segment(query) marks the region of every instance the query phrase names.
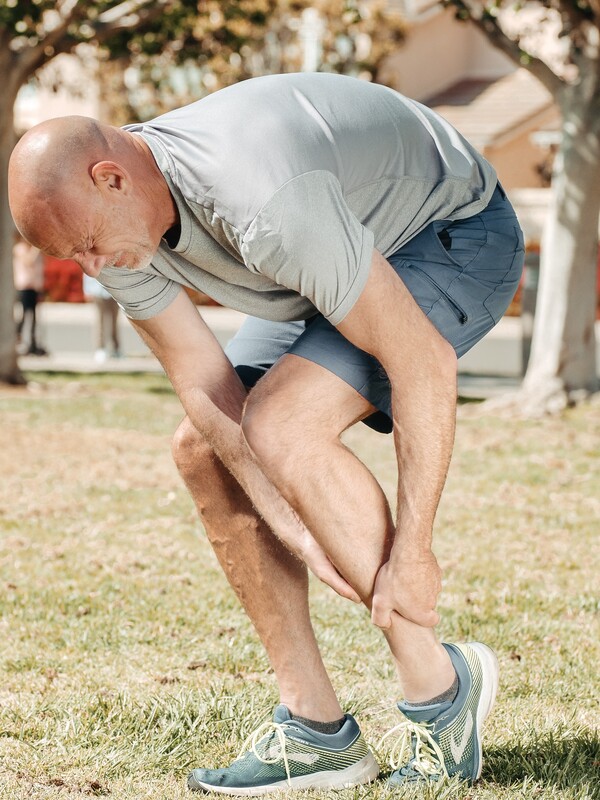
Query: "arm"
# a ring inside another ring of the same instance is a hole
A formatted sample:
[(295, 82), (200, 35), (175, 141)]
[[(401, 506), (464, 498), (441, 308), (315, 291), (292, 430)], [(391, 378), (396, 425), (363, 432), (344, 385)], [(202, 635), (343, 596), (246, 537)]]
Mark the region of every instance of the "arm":
[(375, 584), (372, 613), (373, 622), (381, 627), (389, 627), (393, 611), (423, 626), (434, 626), (439, 620), (435, 607), (441, 584), (441, 573), (431, 549), (433, 523), (449, 465), (454, 439), (456, 396), (456, 358), (452, 348), (427, 319), (393, 269), (379, 252), (374, 251), (368, 280), (357, 302), (338, 327), (341, 333), (356, 345), (376, 356), (385, 369), (391, 382), (395, 445), (399, 469), (397, 531), (388, 562), (382, 566)]
[(162, 312), (149, 320), (132, 322), (164, 367), (186, 413), (196, 428), (247, 493), (258, 512), (291, 552), (304, 561), (314, 574), (344, 597), (360, 602), (358, 595), (339, 574), (310, 533), (289, 505), (263, 474), (245, 442), (240, 425), (246, 391), (222, 349), (185, 293), (180, 291), (175, 300)]

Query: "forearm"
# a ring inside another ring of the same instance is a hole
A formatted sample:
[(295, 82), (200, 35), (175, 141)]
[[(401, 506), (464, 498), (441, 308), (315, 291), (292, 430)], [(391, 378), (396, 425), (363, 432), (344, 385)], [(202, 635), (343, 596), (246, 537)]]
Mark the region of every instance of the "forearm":
[(263, 518), (275, 534), (293, 553), (303, 558), (310, 534), (305, 526), (292, 508), (264, 474), (245, 441), (239, 422), (223, 413), (199, 390), (192, 390), (181, 398), (190, 420), (212, 447), (219, 458), (245, 491), (259, 515)]
[(453, 354), (445, 352), (445, 348), (435, 346), (425, 352), (421, 352), (409, 371), (410, 378), (395, 376), (393, 364), (387, 367), (391, 375), (395, 442), (398, 464), (397, 535), (391, 555), (391, 560), (405, 555), (407, 548), (414, 555), (431, 549), (433, 523), (450, 462), (454, 439), (456, 403), (456, 368)]

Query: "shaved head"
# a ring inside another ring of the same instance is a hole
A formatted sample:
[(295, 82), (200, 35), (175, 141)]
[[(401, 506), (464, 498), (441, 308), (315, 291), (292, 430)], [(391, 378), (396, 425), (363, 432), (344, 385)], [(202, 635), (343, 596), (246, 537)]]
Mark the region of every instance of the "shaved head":
[(22, 137), (11, 155), (8, 178), (9, 202), (15, 224), (24, 237), (43, 251), (59, 258), (75, 258), (88, 274), (96, 274), (104, 266), (129, 266), (134, 269), (149, 262), (164, 233), (177, 218), (177, 211), (166, 182), (144, 140), (124, 130), (82, 116), (68, 116), (47, 121), (35, 126)]
[(115, 129), (86, 117), (72, 116), (50, 120), (34, 127), (24, 135), (15, 148), (11, 157), (9, 168), (9, 201), (15, 224), (25, 238), (42, 249), (52, 246), (53, 228), (60, 225), (67, 201), (79, 197), (91, 188), (90, 168), (96, 163), (110, 157), (115, 146), (118, 133)]

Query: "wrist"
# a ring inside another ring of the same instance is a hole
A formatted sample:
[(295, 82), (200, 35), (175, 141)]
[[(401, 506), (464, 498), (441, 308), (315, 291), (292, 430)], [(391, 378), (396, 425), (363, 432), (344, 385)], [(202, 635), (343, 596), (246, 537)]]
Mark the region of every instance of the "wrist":
[(431, 543), (431, 537), (421, 537), (403, 533), (404, 534), (397, 534), (395, 540), (390, 556), (390, 561), (394, 562), (398, 560), (406, 561), (408, 559), (415, 561), (424, 560), (430, 557), (432, 552)]

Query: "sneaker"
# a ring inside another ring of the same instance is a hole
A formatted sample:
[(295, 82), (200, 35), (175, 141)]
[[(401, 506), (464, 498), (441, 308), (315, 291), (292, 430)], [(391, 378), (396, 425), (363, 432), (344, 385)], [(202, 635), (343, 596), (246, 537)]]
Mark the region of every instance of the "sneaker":
[(482, 764), (481, 736), (483, 725), (493, 706), (498, 684), (498, 664), (494, 653), (483, 643), (472, 643), (463, 645), (445, 644), (459, 679), (459, 689), (454, 701), (428, 706), (415, 707), (404, 703), (397, 703), (406, 720), (384, 735), (382, 741), (392, 735), (399, 735), (390, 757), (393, 772), (389, 779), (390, 786), (399, 786), (414, 782), (433, 781), (456, 775), (472, 783), (480, 777)]
[(340, 731), (334, 734), (322, 734), (292, 719), (286, 706), (280, 705), (275, 708), (273, 720), (260, 726), (247, 740), (238, 759), (225, 769), (194, 769), (188, 778), (188, 787), (195, 791), (220, 793), (241, 796), (254, 796), (287, 789), (319, 789), (342, 788), (370, 782), (378, 776), (379, 768), (363, 737), (354, 718), (348, 714)]

